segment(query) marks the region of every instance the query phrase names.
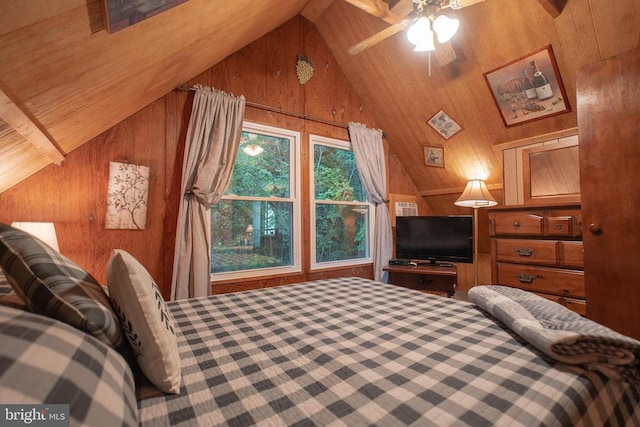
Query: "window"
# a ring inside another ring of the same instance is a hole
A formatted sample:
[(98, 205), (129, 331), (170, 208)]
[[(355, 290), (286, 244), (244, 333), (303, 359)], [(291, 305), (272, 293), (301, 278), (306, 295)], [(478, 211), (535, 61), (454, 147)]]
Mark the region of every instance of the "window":
[(212, 280), (301, 271), (301, 225), (301, 215), (299, 197), (299, 133), (262, 125), (245, 122), (231, 180), (224, 197), (211, 208), (211, 266)]
[(372, 205), (366, 201), (366, 194), (357, 170), (353, 153), (348, 142), (311, 135), (310, 142), (310, 151), (313, 156), (313, 166), (311, 170), (312, 203), (311, 212), (311, 246), (312, 268), (373, 262), (370, 255), (371, 230), (373, 230), (373, 216)]

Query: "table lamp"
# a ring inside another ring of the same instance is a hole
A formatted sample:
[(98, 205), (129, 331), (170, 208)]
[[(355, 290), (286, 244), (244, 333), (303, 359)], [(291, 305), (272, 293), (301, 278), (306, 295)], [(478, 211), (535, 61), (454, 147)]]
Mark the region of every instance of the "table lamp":
[(60, 251), (57, 239), (54, 223), (50, 222), (12, 222), (11, 226), (26, 232), (36, 237), (41, 240), (52, 248), (59, 252)]

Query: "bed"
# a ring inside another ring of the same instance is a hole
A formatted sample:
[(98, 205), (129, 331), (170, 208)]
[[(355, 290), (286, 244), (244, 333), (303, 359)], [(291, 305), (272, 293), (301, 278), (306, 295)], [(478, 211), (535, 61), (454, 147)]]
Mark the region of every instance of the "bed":
[(608, 380), (600, 374), (554, 362), (474, 304), (357, 278), (326, 280), (168, 303), (180, 331), (179, 344), (183, 373), (181, 394), (142, 398), (138, 402), (141, 425), (347, 425), (426, 425), (513, 426), (594, 425), (640, 423), (640, 389), (626, 383)]
[[(522, 338), (510, 322), (491, 313), (498, 303), (482, 308), (474, 303), (437, 296), (353, 276), (165, 303), (174, 326), (181, 373), (178, 394), (162, 392), (148, 381), (113, 348), (60, 321), (13, 307), (0, 306), (0, 342), (13, 344), (0, 346), (0, 403), (70, 403), (72, 425), (207, 426), (373, 426), (509, 426), (640, 425), (640, 384), (633, 375), (618, 379), (583, 364), (562, 363)], [(60, 360), (68, 351), (73, 362), (38, 373), (37, 392), (29, 388), (21, 374), (31, 366), (49, 364), (51, 351)], [(22, 333), (41, 327), (44, 331)]]

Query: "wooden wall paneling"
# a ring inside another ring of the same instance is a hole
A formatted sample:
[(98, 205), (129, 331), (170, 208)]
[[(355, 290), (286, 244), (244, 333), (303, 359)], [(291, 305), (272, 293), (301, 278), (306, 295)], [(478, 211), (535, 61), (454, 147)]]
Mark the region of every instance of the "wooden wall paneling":
[(5, 7), (0, 15), (0, 36), (42, 21), (50, 17), (63, 14), (74, 8), (79, 8), (91, 3), (95, 3), (99, 7), (101, 7), (101, 0), (60, 0), (53, 2), (45, 0), (37, 2), (37, 6), (29, 9), (14, 7)]
[[(126, 250), (142, 263), (163, 290), (164, 286), (164, 269), (163, 248), (165, 201), (164, 195), (165, 181), (165, 102), (161, 100), (154, 103), (97, 138), (87, 156), (76, 156), (75, 161), (83, 162), (84, 176), (94, 176), (95, 183), (78, 191), (92, 194), (91, 217), (89, 233), (93, 240), (91, 259), (87, 259), (86, 264), (91, 263), (94, 275), (105, 284), (106, 278), (106, 264), (112, 250), (116, 248)], [(108, 190), (109, 164), (111, 161), (149, 166), (150, 172), (147, 209), (146, 226), (145, 230), (109, 230), (105, 229), (106, 205)], [(86, 256), (80, 245), (72, 259), (80, 259)]]
[[(387, 155), (388, 175), (388, 183), (389, 193), (403, 194), (402, 193), (419, 195), (416, 186), (413, 182), (397, 157), (392, 151), (391, 146), (394, 144), (387, 139), (385, 145), (389, 154)], [(422, 215), (428, 215), (430, 211), (428, 206), (423, 197), (416, 197), (416, 201), (418, 205), (418, 212)], [(389, 209), (394, 209), (390, 204)]]
[[(362, 123), (372, 128), (378, 127), (371, 114), (365, 107), (361, 98), (354, 91), (351, 84), (337, 63), (315, 27), (303, 19), (303, 28), (301, 53), (309, 57), (315, 66), (312, 78), (305, 85), (299, 85), (303, 88), (305, 115), (345, 125), (352, 121)], [(326, 89), (330, 88), (331, 92), (327, 94)], [(348, 131), (345, 138), (348, 139)]]
[(522, 154), (523, 150), (530, 148), (541, 146), (544, 144), (541, 142), (515, 148), (515, 152), (516, 168), (517, 171), (516, 176), (516, 183), (518, 191), (518, 197), (517, 204), (521, 205), (524, 204), (524, 187), (525, 185), (524, 180), (526, 179), (523, 172), (523, 165)]
[[(585, 64), (595, 62), (601, 59), (596, 32), (592, 16), (592, 12), (589, 1), (579, 0), (569, 0), (561, 15), (554, 19), (555, 29), (558, 34), (562, 51), (562, 57), (555, 58), (563, 61), (568, 66), (562, 68), (568, 71), (562, 73), (563, 78), (563, 82), (574, 87), (575, 75), (575, 69)], [(571, 95), (569, 97), (571, 107), (575, 109), (575, 96)], [(574, 93), (572, 90), (568, 95)], [(577, 33), (581, 37), (576, 37)]]
[(516, 158), (517, 154), (515, 148), (511, 148), (503, 151), (503, 176), (504, 188), (503, 193), (505, 205), (514, 205), (518, 204), (518, 187), (517, 183), (518, 177), (517, 161)]
[(640, 3), (636, 0), (622, 0), (615, 7), (611, 7), (604, 2), (593, 0), (588, 1), (591, 10), (591, 14), (594, 24), (599, 49), (603, 59), (622, 53), (635, 47), (635, 42), (640, 34)]
[[(53, 221), (56, 227), (61, 252), (96, 277), (101, 283), (106, 284), (106, 264), (112, 250), (116, 248), (125, 249), (141, 261), (162, 287), (163, 262), (159, 259), (163, 242), (163, 217), (165, 210), (163, 193), (164, 179), (164, 122), (163, 103), (159, 101), (68, 155), (62, 167), (49, 166), (12, 189), (0, 194), (0, 221), (10, 223), (15, 220), (32, 221)], [(126, 159), (132, 163), (148, 165), (151, 169), (146, 230), (105, 230), (105, 221), (109, 168), (109, 161), (122, 161)]]
[(176, 229), (180, 202), (182, 198), (182, 170), (187, 131), (194, 96), (194, 92), (180, 92), (176, 91), (165, 96), (166, 118), (164, 149), (165, 153), (164, 192), (163, 198), (165, 202), (163, 227), (164, 233), (162, 237), (163, 249), (159, 255), (163, 258), (163, 276), (161, 289), (165, 299), (170, 299), (175, 249)]
[(524, 179), (522, 159), (522, 151), (530, 148), (562, 142), (577, 141), (577, 128), (572, 127), (563, 130), (534, 136), (513, 141), (502, 143), (494, 146), (495, 151), (502, 152), (503, 158), (504, 198), (505, 205), (519, 205), (524, 204)]

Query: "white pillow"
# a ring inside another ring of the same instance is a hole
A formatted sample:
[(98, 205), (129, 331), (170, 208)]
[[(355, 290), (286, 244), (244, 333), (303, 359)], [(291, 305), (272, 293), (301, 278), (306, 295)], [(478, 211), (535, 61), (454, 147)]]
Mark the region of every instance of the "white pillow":
[(177, 344), (174, 321), (156, 284), (145, 268), (131, 255), (125, 251), (116, 249), (112, 253), (107, 265), (107, 283), (110, 297), (123, 329), (131, 345), (140, 368), (149, 380), (162, 391), (169, 393), (179, 393), (181, 381), (181, 364)]

